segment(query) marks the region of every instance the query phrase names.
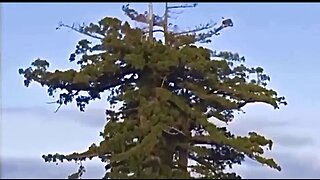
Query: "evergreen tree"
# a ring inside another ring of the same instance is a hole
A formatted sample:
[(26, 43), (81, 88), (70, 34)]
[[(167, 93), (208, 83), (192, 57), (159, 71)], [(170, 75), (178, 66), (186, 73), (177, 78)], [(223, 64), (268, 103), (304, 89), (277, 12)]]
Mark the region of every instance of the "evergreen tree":
[[(155, 15), (148, 17), (148, 13), (140, 14), (128, 5), (121, 7), (126, 15), (132, 20), (150, 25), (148, 30), (131, 27), (129, 23), (112, 17), (105, 17), (97, 23), (75, 27), (60, 23), (59, 27), (67, 27), (100, 41), (97, 45), (87, 39), (83, 39), (78, 42), (75, 52), (70, 55), (70, 62), (75, 62), (80, 66), (80, 70), (71, 69), (63, 71), (59, 70), (52, 72), (47, 70), (49, 64), (48, 60), (39, 59), (35, 60), (28, 69), (19, 69), (19, 73), (24, 76), (24, 83), (27, 87), (33, 81), (47, 87), (49, 96), (60, 95), (56, 102), (60, 106), (76, 101), (80, 111), (84, 111), (87, 104), (94, 100), (101, 99), (101, 94), (107, 91), (111, 92), (107, 99), (111, 106), (106, 111), (107, 122), (101, 135), (103, 139), (98, 145), (93, 144), (85, 151), (66, 155), (56, 154), (43, 155), (45, 162), (83, 161), (97, 157), (104, 163), (106, 172), (104, 178), (193, 178), (192, 172), (203, 178), (241, 178), (235, 173), (230, 173), (225, 170), (242, 162), (246, 157), (281, 171), (275, 160), (263, 157), (266, 148), (272, 148), (272, 141), (254, 132), (250, 132), (247, 136), (238, 136), (233, 134), (224, 127), (218, 127), (213, 121), (231, 122), (234, 118), (234, 113), (241, 112), (243, 107), (247, 104), (260, 102), (271, 105), (276, 109), (282, 104), (286, 104), (283, 97), (279, 97), (275, 91), (267, 88), (267, 83), (270, 79), (264, 72), (262, 67), (250, 68), (244, 65), (245, 58), (236, 53), (230, 52), (218, 52), (195, 45), (196, 42), (209, 43), (213, 36), (217, 35), (225, 28), (233, 26), (231, 19), (224, 19), (219, 27), (214, 23), (208, 23), (189, 31), (181, 32), (171, 31), (168, 23), (169, 13), (172, 9), (193, 7), (197, 5), (170, 6), (166, 3), (165, 14), (161, 16)], [(85, 168), (81, 165), (78, 172), (69, 176), (69, 178), (80, 178)], [(163, 32), (164, 40), (155, 39), (151, 36), (156, 32)], [(120, 108), (116, 109), (115, 104), (121, 104)], [(197, 162), (191, 164), (189, 160)]]

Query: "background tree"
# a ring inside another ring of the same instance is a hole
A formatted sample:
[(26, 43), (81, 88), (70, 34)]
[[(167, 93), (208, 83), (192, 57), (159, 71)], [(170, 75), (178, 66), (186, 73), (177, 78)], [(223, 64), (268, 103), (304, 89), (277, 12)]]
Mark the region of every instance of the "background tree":
[[(176, 32), (169, 30), (168, 22), (169, 14), (173, 9), (193, 7), (197, 5), (170, 6), (166, 3), (164, 16), (153, 15), (152, 19), (148, 19), (148, 13), (140, 14), (126, 5), (121, 8), (131, 20), (152, 25), (148, 30), (130, 27), (129, 23), (110, 17), (104, 18), (96, 24), (91, 23), (87, 26), (70, 26), (61, 23), (58, 28), (66, 27), (101, 41), (95, 45), (87, 39), (80, 40), (69, 60), (72, 62), (76, 61), (80, 68), (79, 70), (71, 69), (63, 71), (57, 70), (53, 72), (47, 70), (49, 64), (46, 60), (38, 59), (33, 62), (31, 67), (24, 69), (19, 69), (19, 73), (23, 75), (25, 87), (33, 80), (48, 88), (48, 95), (60, 94), (56, 102), (59, 106), (76, 101), (80, 111), (85, 111), (85, 106), (93, 100), (101, 99), (101, 93), (109, 91), (108, 101), (111, 107), (106, 110), (107, 122), (101, 135), (103, 139), (99, 145), (93, 144), (84, 152), (77, 152), (67, 155), (55, 154), (43, 155), (45, 162), (70, 161), (82, 161), (96, 157), (106, 164), (106, 172), (104, 178), (189, 178), (194, 177), (193, 173), (199, 177), (210, 178), (241, 178), (235, 173), (229, 173), (225, 170), (235, 164), (240, 164), (247, 157), (278, 170), (282, 169), (273, 160), (263, 157), (266, 146), (271, 149), (272, 141), (254, 132), (250, 132), (247, 136), (237, 136), (228, 131), (226, 127), (219, 127), (212, 122), (216, 120), (228, 123), (234, 119), (234, 113), (242, 110), (246, 104), (260, 102), (279, 108), (279, 104), (286, 104), (283, 97), (279, 97), (275, 91), (267, 88), (266, 82), (270, 80), (261, 67), (249, 68), (244, 65), (245, 58), (236, 53), (228, 52), (217, 52), (194, 44), (197, 42), (208, 43), (214, 35), (219, 35), (220, 30), (234, 25), (230, 19), (224, 19), (219, 27), (214, 23), (208, 23), (184, 32)], [(69, 176), (69, 178), (79, 178), (85, 170), (81, 164), (78, 172)], [(151, 35), (155, 32), (164, 32), (164, 40), (157, 40)], [(115, 104), (120, 104), (120, 108), (116, 109)], [(189, 160), (197, 162), (191, 164)]]

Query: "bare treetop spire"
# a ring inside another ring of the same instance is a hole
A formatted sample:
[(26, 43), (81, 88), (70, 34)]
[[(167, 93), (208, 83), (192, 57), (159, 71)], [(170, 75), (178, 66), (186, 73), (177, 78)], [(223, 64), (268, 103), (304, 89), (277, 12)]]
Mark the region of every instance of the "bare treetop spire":
[(149, 19), (148, 18), (149, 22), (149, 38), (150, 42), (153, 42), (153, 25), (154, 27), (153, 22), (153, 4), (151, 1), (149, 4), (149, 15), (148, 13)]

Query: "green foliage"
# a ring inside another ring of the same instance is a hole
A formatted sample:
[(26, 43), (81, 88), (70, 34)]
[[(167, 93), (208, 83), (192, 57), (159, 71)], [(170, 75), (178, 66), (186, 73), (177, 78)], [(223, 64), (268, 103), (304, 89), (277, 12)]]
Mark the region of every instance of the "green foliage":
[[(100, 40), (98, 44), (94, 44), (86, 39), (80, 40), (69, 60), (76, 63), (80, 66), (80, 70), (71, 69), (63, 71), (57, 70), (53, 72), (47, 70), (49, 63), (45, 60), (36, 59), (29, 68), (19, 69), (19, 73), (25, 77), (24, 83), (26, 87), (33, 81), (48, 87), (48, 93), (51, 97), (58, 93), (59, 97), (56, 103), (65, 105), (75, 101), (81, 111), (85, 111), (85, 106), (93, 100), (100, 99), (100, 94), (106, 91), (111, 92), (107, 99), (111, 103), (111, 108), (106, 110), (107, 122), (103, 131), (99, 135), (103, 138), (99, 145), (92, 144), (85, 152), (66, 155), (43, 155), (45, 162), (54, 162), (66, 160), (84, 161), (98, 156), (106, 166), (106, 173), (104, 178), (192, 178), (191, 172), (195, 172), (204, 178), (241, 178), (237, 174), (225, 172), (227, 167), (232, 168), (232, 164), (240, 164), (247, 157), (277, 170), (281, 170), (274, 160), (263, 157), (265, 147), (272, 148), (272, 141), (254, 132), (250, 132), (247, 136), (236, 136), (228, 131), (226, 127), (221, 128), (210, 122), (208, 118), (214, 118), (227, 123), (233, 121), (235, 112), (241, 111), (246, 104), (261, 102), (277, 108), (282, 104), (286, 104), (283, 97), (279, 97), (275, 91), (267, 88), (267, 83), (270, 79), (263, 71), (261, 67), (249, 68), (244, 65), (245, 58), (236, 53), (228, 52), (216, 52), (206, 48), (195, 46), (196, 42), (207, 41), (210, 37), (217, 34), (217, 29), (221, 30), (224, 26), (199, 35), (190, 33), (169, 34), (165, 44), (158, 40), (148, 41), (143, 30), (138, 28), (132, 28), (128, 23), (112, 17), (106, 17), (97, 23), (75, 29), (79, 32)], [(135, 11), (124, 5), (123, 9), (130, 18), (134, 20), (140, 15)], [(80, 178), (83, 172), (82, 164), (80, 170), (68, 178)], [(119, 101), (123, 104), (118, 110), (113, 108)], [(160, 19), (156, 19), (154, 26), (162, 26)], [(194, 165), (187, 164), (189, 159), (196, 161)], [(208, 24), (198, 31), (213, 27)], [(79, 95), (84, 91), (88, 95)], [(59, 94), (59, 90), (67, 91)]]

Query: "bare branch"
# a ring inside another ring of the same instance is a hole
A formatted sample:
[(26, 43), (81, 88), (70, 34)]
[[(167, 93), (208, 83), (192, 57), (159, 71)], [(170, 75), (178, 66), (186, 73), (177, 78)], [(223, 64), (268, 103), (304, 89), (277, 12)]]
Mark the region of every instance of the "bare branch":
[(210, 23), (205, 26), (199, 27), (195, 29), (191, 30), (178, 33), (173, 34), (175, 35), (179, 35), (191, 33), (195, 33), (203, 30), (209, 29), (214, 27), (217, 23), (212, 23), (214, 24)]
[(161, 86), (161, 89), (163, 87), (164, 83), (165, 82), (167, 77), (165, 76), (163, 79)]
[(51, 102), (47, 102), (47, 104), (56, 104), (57, 102), (58, 101), (55, 101)]
[[(60, 109), (63, 104), (63, 101), (62, 103), (61, 99), (58, 100), (53, 102), (47, 102), (47, 104), (52, 104), (56, 103), (59, 104), (58, 108), (53, 112), (56, 113), (57, 113), (59, 109)], [(69, 94), (67, 95), (71, 96), (75, 96), (79, 94), (80, 90), (78, 90), (74, 93), (73, 93), (68, 90), (69, 92)]]
[[(156, 32), (160, 32), (164, 33), (164, 30), (160, 29), (156, 30), (151, 31), (154, 33)], [(150, 33), (149, 32), (149, 31), (145, 31), (144, 34)]]
[(172, 6), (168, 6), (168, 9), (172, 9), (185, 8), (192, 8), (197, 6), (199, 4), (195, 3), (193, 5), (189, 5), (185, 4), (186, 5)]
[(181, 136), (185, 137), (185, 134), (181, 131), (178, 129), (174, 127), (168, 127), (171, 129), (167, 130), (163, 130), (164, 132), (170, 135), (183, 135)]
[[(129, 8), (129, 4), (122, 6), (122, 9), (128, 17), (132, 20), (142, 23), (147, 24), (149, 24), (148, 12), (146, 12), (143, 14), (138, 13), (136, 10)], [(153, 26), (162, 26), (162, 17), (161, 17), (157, 15), (153, 14)]]
[(59, 103), (59, 99), (58, 101), (48, 102), (46, 103), (49, 104), (59, 104), (58, 108), (53, 112), (56, 113), (57, 113), (60, 108), (61, 108), (62, 104), (63, 103)]
[(62, 104), (63, 103), (59, 104), (58, 108), (53, 112), (56, 113), (57, 113), (60, 108), (61, 108)]
[(93, 38), (97, 39), (102, 40), (103, 38), (89, 33), (84, 31), (84, 29), (83, 31), (80, 26), (80, 29), (75, 28), (74, 25), (74, 23), (72, 26), (61, 23), (59, 23), (59, 26), (55, 29), (60, 29), (61, 27), (65, 27), (73, 30), (79, 33), (84, 34)]

